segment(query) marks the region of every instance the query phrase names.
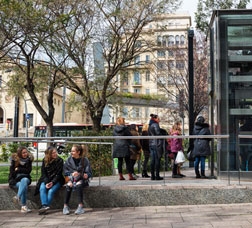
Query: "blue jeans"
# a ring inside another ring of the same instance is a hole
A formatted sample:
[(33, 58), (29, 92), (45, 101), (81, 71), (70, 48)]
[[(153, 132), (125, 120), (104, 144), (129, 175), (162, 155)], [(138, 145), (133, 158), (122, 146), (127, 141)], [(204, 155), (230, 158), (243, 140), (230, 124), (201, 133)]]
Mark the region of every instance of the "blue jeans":
[(155, 146), (150, 146), (151, 163), (151, 175), (154, 176), (159, 176), (160, 170), (160, 161), (161, 157), (160, 159), (158, 158), (157, 147)]
[(199, 174), (199, 162), (201, 166), (201, 174), (204, 170), (205, 172), (205, 161), (206, 157), (204, 156), (197, 156), (195, 157), (194, 166), (196, 175), (198, 172)]
[(27, 196), (28, 186), (30, 182), (31, 181), (27, 178), (26, 177), (22, 178), (19, 182), (16, 183), (16, 188), (18, 188), (18, 192), (17, 195), (21, 202), (21, 205), (24, 206), (26, 205)]
[(49, 189), (47, 189), (45, 185), (46, 185), (45, 182), (42, 182), (40, 186), (40, 194), (41, 204), (44, 205), (50, 206), (53, 199), (54, 194), (60, 189), (61, 185), (58, 181), (56, 184), (55, 184)]

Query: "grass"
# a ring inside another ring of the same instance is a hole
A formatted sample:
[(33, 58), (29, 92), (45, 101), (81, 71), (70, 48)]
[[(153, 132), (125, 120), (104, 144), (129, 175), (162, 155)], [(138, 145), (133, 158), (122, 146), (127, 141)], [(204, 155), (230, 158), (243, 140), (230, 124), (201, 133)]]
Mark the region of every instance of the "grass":
[[(9, 170), (9, 166), (0, 166), (0, 184), (4, 184), (8, 183)], [(37, 181), (40, 176), (40, 168), (42, 167), (39, 167), (33, 166), (32, 173), (31, 171), (32, 181)]]

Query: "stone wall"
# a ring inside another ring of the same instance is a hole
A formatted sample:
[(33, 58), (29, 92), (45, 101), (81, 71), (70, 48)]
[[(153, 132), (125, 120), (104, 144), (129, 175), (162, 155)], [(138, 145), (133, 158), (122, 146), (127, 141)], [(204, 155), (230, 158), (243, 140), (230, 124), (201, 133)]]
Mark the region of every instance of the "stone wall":
[[(196, 186), (198, 187), (190, 186), (187, 187), (183, 186), (173, 186), (165, 185), (163, 186), (128, 186), (124, 187), (120, 186), (91, 186), (83, 190), (85, 207), (94, 208), (128, 207), (153, 206), (180, 205), (214, 204), (246, 203), (252, 202), (252, 186)], [(16, 193), (15, 191), (7, 186), (0, 186), (0, 210), (18, 209), (21, 207), (12, 203), (12, 198)], [(35, 209), (40, 207), (40, 200), (39, 195), (35, 196), (34, 195), (35, 186), (30, 186), (28, 193), (28, 206)], [(62, 209), (64, 200), (65, 189), (63, 186), (55, 196), (51, 208), (56, 209)], [(70, 208), (76, 208), (78, 203), (73, 191), (71, 199)]]

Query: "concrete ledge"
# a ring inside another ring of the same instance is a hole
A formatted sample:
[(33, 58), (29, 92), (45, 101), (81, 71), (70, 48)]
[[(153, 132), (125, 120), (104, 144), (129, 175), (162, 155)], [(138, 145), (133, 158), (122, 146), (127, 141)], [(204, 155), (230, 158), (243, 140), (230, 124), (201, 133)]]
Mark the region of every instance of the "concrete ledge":
[[(252, 202), (252, 186), (194, 186), (180, 186), (158, 185), (145, 186), (141, 185), (133, 185), (131, 186), (91, 186), (83, 190), (85, 207), (94, 208), (132, 207), (149, 206), (187, 205), (210, 204), (248, 203)], [(0, 185), (0, 210), (7, 210), (18, 209), (21, 207), (12, 203), (12, 197), (16, 194), (15, 190), (11, 189), (8, 186)], [(28, 197), (28, 207), (36, 209), (40, 207), (40, 200), (39, 195), (34, 196), (35, 185), (29, 186)], [(57, 209), (62, 209), (65, 191), (65, 187), (62, 187), (56, 195), (50, 208)], [(77, 198), (72, 192), (70, 207), (75, 208), (77, 205)]]

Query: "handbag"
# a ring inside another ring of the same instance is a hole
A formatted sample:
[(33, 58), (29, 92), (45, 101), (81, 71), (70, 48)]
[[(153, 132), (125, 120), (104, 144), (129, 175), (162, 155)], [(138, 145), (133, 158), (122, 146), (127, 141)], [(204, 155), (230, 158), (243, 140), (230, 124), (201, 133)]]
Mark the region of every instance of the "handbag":
[(179, 164), (184, 163), (186, 159), (185, 158), (183, 151), (178, 151), (175, 162), (175, 164)]

